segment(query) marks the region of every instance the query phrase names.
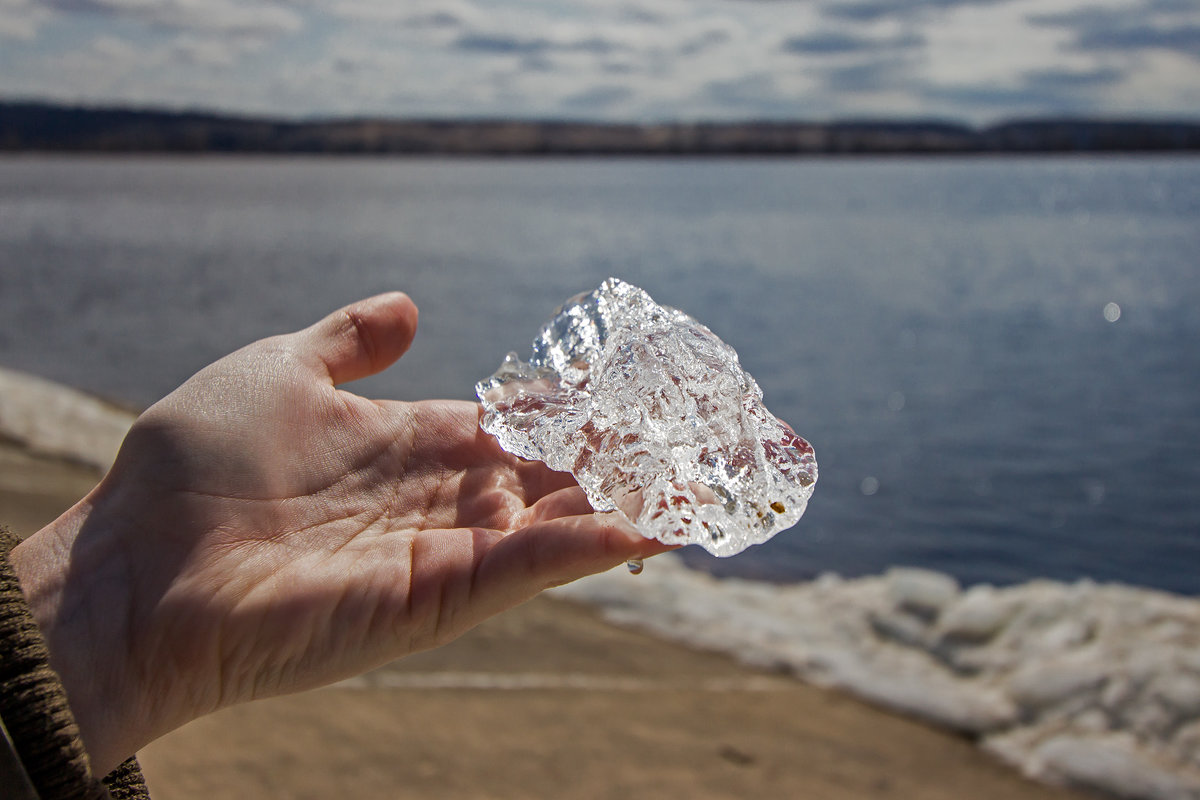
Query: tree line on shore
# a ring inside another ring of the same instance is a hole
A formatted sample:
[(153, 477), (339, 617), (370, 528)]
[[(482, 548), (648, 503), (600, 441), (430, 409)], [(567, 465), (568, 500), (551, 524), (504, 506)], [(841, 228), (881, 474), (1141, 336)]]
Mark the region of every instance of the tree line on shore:
[(531, 156), (546, 155), (801, 155), (1021, 153), (1200, 151), (1200, 121), (1066, 118), (1015, 120), (981, 128), (953, 122), (872, 120), (619, 123), (555, 120), (342, 118), (303, 120), (150, 109), (70, 106), (36, 102), (0, 102), (0, 152), (94, 152), (367, 154)]

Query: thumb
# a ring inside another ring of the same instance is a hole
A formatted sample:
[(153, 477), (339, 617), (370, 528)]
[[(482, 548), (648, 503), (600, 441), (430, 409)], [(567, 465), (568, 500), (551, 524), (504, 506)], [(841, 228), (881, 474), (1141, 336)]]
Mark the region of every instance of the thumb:
[(401, 357), (408, 349), (416, 332), (418, 317), (417, 307), (405, 293), (393, 292), (365, 299), (344, 307), (299, 333), (306, 354), (318, 360), (335, 386), (372, 375), (385, 369)]

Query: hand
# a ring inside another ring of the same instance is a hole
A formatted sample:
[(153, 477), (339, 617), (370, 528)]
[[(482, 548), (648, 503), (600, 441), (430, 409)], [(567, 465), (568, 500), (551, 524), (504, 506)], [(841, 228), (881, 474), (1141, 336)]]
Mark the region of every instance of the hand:
[(477, 404), (448, 401), (408, 403), (368, 400), (334, 386), (381, 371), (405, 353), (417, 328), (417, 309), (398, 292), (353, 304), (304, 331), (257, 342), (211, 365), (141, 416), (128, 435), (112, 470), (86, 499), (13, 551), (12, 559), (66, 688), (96, 773), (104, 774), (146, 743), (196, 717), (233, 703), (322, 685), (454, 638), (490, 615), (526, 600), (543, 589), (669, 548), (644, 538), (610, 515), (595, 515), (571, 477), (509, 455), (479, 429)]

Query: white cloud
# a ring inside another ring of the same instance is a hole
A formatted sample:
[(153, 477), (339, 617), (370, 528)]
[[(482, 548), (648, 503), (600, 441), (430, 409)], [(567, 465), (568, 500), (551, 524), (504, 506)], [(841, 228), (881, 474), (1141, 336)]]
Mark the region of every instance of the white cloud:
[[(577, 116), (638, 119), (923, 114), (958, 115), (981, 121), (1030, 108), (1115, 113), (1124, 110), (1169, 112), (1196, 109), (1197, 72), (1177, 33), (1173, 48), (1132, 46), (1172, 26), (1200, 26), (1200, 12), (1177, 0), (794, 0), (407, 0), (39, 0), (0, 0), (0, 36), (19, 42), (4, 57), (0, 93), (79, 95), (100, 102), (157, 102), (299, 115), (342, 114)], [(1131, 19), (1154, 5), (1151, 28), (1110, 32), (1103, 25)], [(1081, 42), (1100, 42), (1108, 49), (1081, 47)], [(73, 44), (90, 36), (90, 47)]]
[[(1195, 116), (1195, 110), (1200, 108), (1200, 72), (1197, 68), (1195, 60), (1182, 54), (1170, 52), (1154, 52), (1139, 57), (1139, 69), (1130, 72), (1129, 77), (1123, 85), (1114, 88), (1107, 96), (1106, 108), (1115, 113), (1185, 116)], [(1175, 105), (1165, 108), (1159, 99), (1164, 86), (1170, 86)]]
[(27, 0), (0, 0), (0, 38), (4, 38), (20, 40), (30, 40), (34, 39), (38, 31), (51, 15), (46, 9)]
[(302, 19), (296, 12), (273, 3), (262, 2), (236, 3), (225, 0), (43, 0), (44, 7), (64, 15), (91, 15), (131, 21), (157, 28), (196, 32), (213, 32), (272, 36), (293, 33), (301, 27)]
[(1055, 67), (1064, 63), (1062, 48), (1067, 39), (1061, 31), (1032, 27), (1025, 20), (1025, 13), (1046, 7), (1046, 0), (1027, 0), (1014, 5), (962, 7), (946, 15), (941, 24), (927, 27), (926, 77), (937, 83), (951, 83), (1004, 82), (1014, 78), (1023, 70)]

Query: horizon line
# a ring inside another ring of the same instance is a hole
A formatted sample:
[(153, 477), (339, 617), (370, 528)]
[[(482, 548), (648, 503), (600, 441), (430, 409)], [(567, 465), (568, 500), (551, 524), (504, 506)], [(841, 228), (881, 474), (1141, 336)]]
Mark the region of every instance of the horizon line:
[(163, 104), (110, 101), (70, 101), (39, 97), (0, 97), (0, 107), (40, 107), (65, 111), (129, 113), (203, 117), (297, 125), (374, 122), (492, 124), (500, 123), (584, 125), (600, 127), (636, 127), (645, 128), (679, 126), (790, 125), (834, 126), (839, 125), (940, 125), (973, 132), (983, 132), (1011, 124), (1052, 123), (1184, 125), (1200, 125), (1200, 114), (1101, 114), (1072, 112), (1002, 116), (986, 123), (974, 123), (962, 118), (937, 115), (855, 115), (820, 117), (769, 117), (755, 116), (724, 118), (711, 117), (644, 119), (608, 119), (551, 115), (433, 114), (406, 115), (382, 113), (335, 112), (294, 115), (265, 111), (227, 110), (211, 106), (174, 106)]

